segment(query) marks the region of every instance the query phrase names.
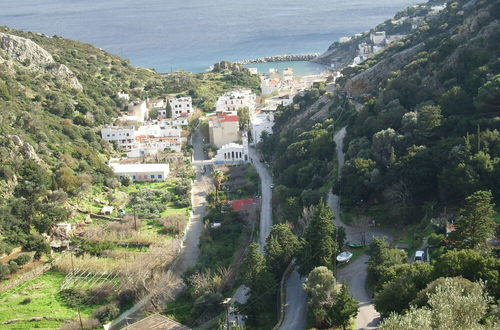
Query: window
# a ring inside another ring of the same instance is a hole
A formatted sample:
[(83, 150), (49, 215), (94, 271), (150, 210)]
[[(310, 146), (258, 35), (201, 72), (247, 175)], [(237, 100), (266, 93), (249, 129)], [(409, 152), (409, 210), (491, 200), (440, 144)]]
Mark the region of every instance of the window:
[(159, 179), (162, 179), (162, 175), (160, 173), (158, 176)]
[(134, 176), (133, 174), (132, 179), (135, 180), (136, 178), (135, 174)]
[(155, 175), (150, 175), (150, 178), (153, 179), (155, 178)]

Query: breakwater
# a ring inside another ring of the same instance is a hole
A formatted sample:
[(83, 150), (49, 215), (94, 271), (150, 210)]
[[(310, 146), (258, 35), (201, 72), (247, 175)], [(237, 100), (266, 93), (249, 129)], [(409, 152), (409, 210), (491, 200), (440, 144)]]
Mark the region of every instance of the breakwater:
[(283, 55), (279, 55), (257, 58), (255, 59), (245, 60), (237, 62), (239, 64), (262, 63), (273, 62), (300, 61), (310, 61), (316, 58), (321, 54), (318, 53), (313, 53), (309, 54), (297, 54)]

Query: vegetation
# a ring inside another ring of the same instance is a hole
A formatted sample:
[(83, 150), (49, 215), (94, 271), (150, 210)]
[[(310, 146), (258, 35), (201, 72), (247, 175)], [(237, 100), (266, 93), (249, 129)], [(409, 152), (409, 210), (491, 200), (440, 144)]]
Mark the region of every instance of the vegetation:
[(230, 64), (232, 65), (215, 65), (213, 72), (193, 74), (183, 71), (179, 71), (165, 75), (163, 86), (154, 86), (157, 90), (165, 93), (174, 94), (181, 96), (185, 95), (193, 97), (193, 105), (207, 112), (211, 111), (215, 108), (215, 104), (218, 97), (228, 91), (238, 86), (251, 89), (255, 92), (259, 92), (260, 84), (260, 80), (258, 76), (250, 74), (248, 70), (238, 65)]
[[(492, 299), (485, 293), (480, 283), (472, 283), (464, 285), (465, 282), (459, 278), (447, 278), (440, 280), (439, 285), (436, 285), (428, 297), (427, 306), (420, 308), (413, 307), (406, 313), (402, 315), (393, 314), (381, 323), (380, 330), (407, 328), (418, 329), (486, 329), (495, 324), (484, 325), (488, 310), (488, 305)], [(434, 285), (432, 282), (429, 286)]]
[(358, 304), (349, 293), (349, 289), (345, 284), (338, 287), (335, 279), (331, 270), (323, 266), (319, 266), (311, 270), (304, 285), (304, 288), (308, 295), (308, 305), (313, 319), (314, 327), (318, 329), (323, 329), (335, 327), (340, 327), (345, 330), (353, 318), (358, 314)]

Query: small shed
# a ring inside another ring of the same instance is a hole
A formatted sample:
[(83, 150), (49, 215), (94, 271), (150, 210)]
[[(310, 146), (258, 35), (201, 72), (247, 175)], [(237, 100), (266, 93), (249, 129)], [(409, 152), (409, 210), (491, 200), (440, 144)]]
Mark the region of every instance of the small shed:
[(104, 215), (111, 215), (113, 213), (114, 209), (114, 207), (112, 206), (103, 206), (100, 213)]

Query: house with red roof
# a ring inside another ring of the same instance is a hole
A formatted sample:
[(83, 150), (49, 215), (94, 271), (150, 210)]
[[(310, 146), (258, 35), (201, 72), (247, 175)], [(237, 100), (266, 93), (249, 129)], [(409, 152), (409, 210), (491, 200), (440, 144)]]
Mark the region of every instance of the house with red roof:
[(210, 143), (214, 145), (218, 148), (220, 148), (224, 145), (231, 143), (237, 142), (240, 138), (239, 133), (239, 118), (237, 115), (218, 112), (215, 116), (209, 117), (209, 133)]

